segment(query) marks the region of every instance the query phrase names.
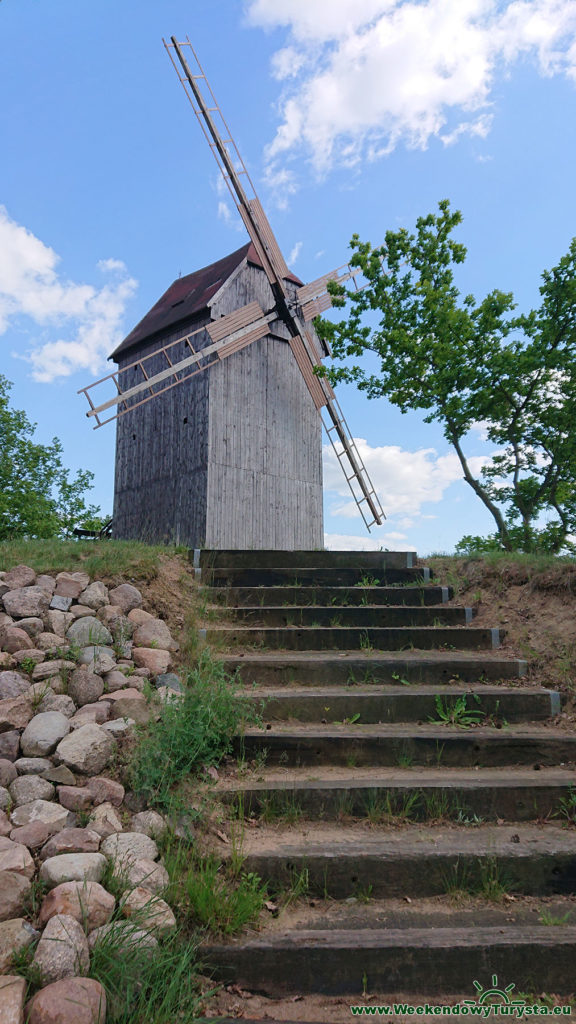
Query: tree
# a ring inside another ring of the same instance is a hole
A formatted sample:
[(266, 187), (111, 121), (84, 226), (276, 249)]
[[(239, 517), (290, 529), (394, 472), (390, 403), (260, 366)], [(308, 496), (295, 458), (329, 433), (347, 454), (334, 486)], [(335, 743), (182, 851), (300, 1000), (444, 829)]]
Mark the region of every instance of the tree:
[(35, 427), (28, 419), (25, 412), (10, 408), (9, 397), (12, 384), (0, 374), (0, 540), (22, 537), (38, 537), (71, 536), (74, 526), (87, 524), (101, 513), (99, 508), (85, 505), (84, 492), (92, 486), (93, 474), (85, 470), (78, 471), (73, 479), (62, 465), (63, 448), (59, 440), (55, 438), (49, 446), (33, 442)]
[[(462, 298), (454, 281), (454, 267), (465, 261), (466, 249), (451, 236), (463, 217), (444, 199), (436, 213), (418, 219), (414, 235), (405, 230), (386, 232), (384, 246), (375, 248), (353, 236), (351, 264), (364, 273), (368, 285), (358, 293), (331, 283), (334, 305), (350, 304), (347, 318), (337, 323), (317, 320), (318, 331), (331, 345), (335, 361), (349, 360), (375, 352), (381, 371), (372, 373), (355, 362), (320, 370), (334, 383), (353, 380), (371, 398), (385, 397), (402, 411), (423, 410), (425, 421), (440, 423), (461, 464), (463, 477), (492, 515), (497, 530), (491, 544), (506, 550), (542, 550), (556, 553), (571, 546), (570, 536), (576, 529), (576, 238), (557, 266), (542, 275), (541, 306), (525, 315), (514, 315), (514, 295), (495, 290), (478, 303), (471, 294)], [(496, 452), (477, 478), (472, 473), (465, 450), (470, 429), (481, 423)], [(363, 321), (371, 311), (378, 311), (379, 324), (373, 329)]]

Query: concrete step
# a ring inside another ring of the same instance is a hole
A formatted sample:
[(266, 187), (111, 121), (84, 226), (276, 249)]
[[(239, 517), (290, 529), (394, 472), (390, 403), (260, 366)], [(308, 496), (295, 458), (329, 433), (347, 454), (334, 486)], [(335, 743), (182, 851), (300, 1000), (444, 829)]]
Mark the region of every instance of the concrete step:
[(398, 628), (432, 626), (459, 626), (471, 624), (475, 612), (471, 607), (432, 607), (360, 605), (343, 608), (331, 606), (290, 606), (278, 607), (265, 605), (248, 607), (227, 608), (227, 616), (243, 624), (259, 624), (266, 627), (310, 626), (331, 627), (391, 627)]
[(486, 650), (479, 656), (469, 652), (451, 651), (433, 652), (413, 651), (407, 652), (351, 651), (329, 652), (283, 652), (247, 651), (241, 654), (221, 654), (221, 659), (230, 672), (237, 672), (240, 680), (247, 685), (256, 684), (273, 687), (297, 685), (304, 686), (346, 686), (384, 684), (402, 686), (406, 681), (411, 684), (476, 683), (480, 680), (520, 679), (527, 672), (527, 661), (508, 657)]
[(469, 991), (471, 1001), (480, 998), (472, 983), (477, 980), (488, 990), (494, 975), (505, 984), (516, 984), (515, 992), (542, 992), (545, 978), (546, 991), (569, 995), (574, 991), (574, 960), (576, 956), (576, 926), (551, 927), (535, 924), (474, 925), (472, 921), (469, 926), (352, 929), (344, 928), (331, 930), (305, 929), (246, 937), (234, 942), (205, 944), (202, 948), (203, 959), (213, 968), (216, 979), (235, 984), (248, 991), (274, 995), (322, 993), (352, 996), (351, 1002), (364, 1003), (363, 993), (370, 991), (439, 994)]
[(409, 647), (424, 650), (447, 648), (454, 650), (491, 650), (499, 648), (504, 632), (499, 629), (467, 627), (367, 627), (363, 628), (345, 627), (289, 627), (285, 628), (249, 627), (235, 627), (212, 625), (206, 631), (206, 640), (209, 644), (222, 645), (229, 647), (262, 647), (273, 649), (309, 651), (334, 650), (359, 650), (376, 651), (393, 650), (406, 651)]
[(560, 693), (543, 688), (514, 688), (481, 684), (472, 688), (447, 684), (441, 687), (413, 685), (399, 676), (394, 685), (350, 685), (345, 688), (335, 686), (313, 687), (257, 688), (245, 692), (257, 703), (263, 702), (262, 714), (267, 721), (297, 720), (301, 722), (325, 722), (349, 719), (359, 713), (361, 723), (427, 721), (431, 717), (437, 717), (437, 697), (452, 705), (457, 700), (466, 698), (468, 708), (480, 709), (488, 716), (493, 716), (495, 723), (545, 720), (561, 711)]
[(267, 606), (285, 607), (291, 605), (308, 606), (312, 605), (327, 606), (338, 608), (366, 604), (373, 605), (412, 605), (417, 604), (426, 606), (442, 604), (453, 598), (453, 588), (440, 586), (419, 584), (404, 587), (400, 585), (387, 587), (321, 587), (309, 586), (229, 587), (202, 587), (203, 593), (210, 600), (225, 603), (230, 606), (258, 606), (265, 601)]
[(327, 567), (308, 568), (286, 567), (274, 568), (230, 568), (202, 569), (200, 579), (202, 584), (211, 587), (230, 587), (309, 586), (334, 587), (367, 587), (383, 585), (429, 583), (432, 577), (431, 569), (425, 567), (380, 569), (374, 574), (352, 567), (335, 568)]
[(236, 753), (250, 759), (265, 751), (267, 764), (289, 767), (327, 765), (338, 765), (351, 767), (424, 765), (453, 767), (464, 766), (555, 765), (570, 764), (576, 761), (576, 734), (553, 729), (545, 726), (510, 725), (503, 728), (482, 725), (469, 728), (431, 723), (427, 724), (363, 724), (359, 721), (354, 724), (332, 724), (270, 723), (263, 729), (248, 729), (235, 742)]
[(416, 552), (410, 551), (395, 552), (391, 551), (309, 550), (240, 550), (234, 549), (224, 550), (202, 549), (198, 554), (191, 552), (190, 557), (196, 561), (202, 569), (239, 568), (243, 569), (282, 568), (306, 568), (315, 569), (319, 567), (336, 568), (350, 568), (373, 571), (391, 568), (401, 569), (415, 567), (417, 559)]
[[(245, 831), (241, 848), (244, 859), (243, 870), (256, 873), (267, 882), (270, 892), (276, 894), (300, 887), (304, 897), (368, 900), (457, 894), (468, 895), (495, 892), (497, 882), (509, 893), (535, 895), (576, 894), (576, 831), (551, 825), (477, 826), (467, 828), (447, 826), (372, 827), (366, 824), (348, 825), (323, 822), (314, 826), (283, 828), (271, 825)], [(576, 926), (576, 902), (571, 915)]]
[(296, 821), (300, 818), (323, 820), (357, 818), (377, 823), (389, 823), (409, 821), (450, 821), (463, 824), (493, 820), (517, 821), (568, 820), (567, 815), (574, 817), (574, 771), (561, 768), (541, 768), (536, 764), (531, 768), (522, 767), (490, 768), (373, 768), (369, 770), (325, 766), (290, 770), (266, 768), (253, 780), (227, 780), (216, 784), (215, 793), (226, 803), (231, 803), (237, 813), (263, 817), (267, 821)]

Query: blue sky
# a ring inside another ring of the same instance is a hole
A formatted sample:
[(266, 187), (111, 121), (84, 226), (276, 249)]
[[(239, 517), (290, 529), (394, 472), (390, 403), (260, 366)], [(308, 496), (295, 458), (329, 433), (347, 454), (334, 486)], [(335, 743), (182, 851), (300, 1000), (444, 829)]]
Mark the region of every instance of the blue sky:
[[(465, 216), (458, 235), (470, 252), (458, 283), (479, 297), (494, 287), (513, 291), (522, 310), (536, 304), (541, 271), (559, 261), (576, 232), (574, 173), (576, 150), (576, 0), (331, 0), (123, 0), (87, 4), (72, 0), (2, 0), (0, 7), (0, 205), (0, 371), (14, 383), (13, 403), (37, 423), (39, 440), (61, 437), (67, 465), (95, 472), (93, 499), (109, 512), (113, 489), (114, 425), (92, 432), (78, 388), (107, 372), (106, 356), (174, 279), (237, 249), (246, 236), (220, 187), (217, 169), (162, 45), (162, 36), (191, 36), (286, 256), (301, 279), (310, 280), (344, 262), (352, 233), (379, 244), (388, 228), (408, 227), (446, 196)], [(326, 529), (330, 545), (450, 550), (464, 533), (490, 533), (491, 521), (465, 483), (440, 429), (344, 386), (337, 394), (389, 516), (368, 538), (328, 457), (326, 465)], [(491, 451), (477, 431), (467, 447), (478, 468)]]

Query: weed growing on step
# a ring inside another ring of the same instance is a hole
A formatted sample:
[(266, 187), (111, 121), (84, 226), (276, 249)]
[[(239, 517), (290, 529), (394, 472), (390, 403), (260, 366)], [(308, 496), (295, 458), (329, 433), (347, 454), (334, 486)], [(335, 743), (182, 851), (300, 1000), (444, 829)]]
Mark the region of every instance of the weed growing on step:
[(445, 892), (454, 899), (458, 901), (471, 897), (480, 897), (490, 902), (500, 903), (507, 897), (512, 886), (512, 882), (503, 872), (500, 864), (495, 856), (489, 856), (484, 858), (478, 858), (476, 862), (476, 869), (473, 871), (471, 864), (462, 864), (458, 859), (449, 874), (444, 880)]
[(391, 673), (391, 677), (394, 681), (399, 683), (402, 685), (407, 686), (411, 685), (409, 680), (396, 672)]
[(255, 872), (236, 872), (232, 864), (225, 865), (214, 856), (192, 855), (188, 868), (178, 881), (179, 902), (181, 909), (192, 925), (198, 927), (207, 932), (223, 935), (232, 935), (255, 921), (263, 908), (267, 897), (267, 887)]
[(356, 883), (354, 891), (354, 896), (360, 903), (367, 904), (371, 901), (373, 892), (373, 884), (364, 884)]
[(570, 787), (567, 796), (560, 798), (558, 810), (553, 815), (553, 817), (561, 818), (569, 824), (576, 825), (576, 790), (574, 787)]
[(310, 883), (309, 870), (306, 866), (299, 870), (293, 866), (290, 867), (290, 882), (288, 888), (282, 893), (282, 903), (284, 908), (286, 908), (299, 899), (307, 898), (310, 894), (311, 888)]
[(382, 792), (378, 790), (368, 790), (363, 801), (363, 810), (365, 818), (372, 824), (395, 824), (418, 820), (418, 807), (421, 795), (420, 791), (415, 791), (406, 793), (390, 791)]
[[(468, 708), (468, 694), (464, 694), (454, 699), (444, 698), (438, 693), (435, 698), (436, 716), (429, 716), (429, 721), (435, 724), (441, 724), (458, 726), (462, 728), (470, 728), (479, 724), (485, 718), (484, 711)], [(473, 699), (479, 704), (481, 700), (477, 694), (472, 694)]]
[(550, 911), (543, 909), (539, 916), (539, 924), (550, 927), (560, 927), (566, 925), (572, 916), (572, 911), (570, 910), (563, 915), (559, 916), (553, 915)]
[(206, 649), (201, 654), (196, 667), (189, 673), (184, 694), (181, 700), (164, 704), (160, 711), (160, 716), (141, 731), (130, 769), (131, 783), (134, 790), (145, 797), (150, 804), (164, 807), (169, 806), (171, 787), (201, 767), (217, 764), (231, 748), (233, 739), (246, 723), (261, 725), (261, 720), (253, 701), (241, 692), (237, 679), (228, 675), (222, 664), (214, 659)]
[(303, 814), (303, 808), (293, 793), (285, 791), (272, 792), (271, 790), (266, 796), (262, 796), (259, 801), (260, 807), (260, 818), (266, 823), (282, 821), (287, 824), (295, 824), (299, 821)]

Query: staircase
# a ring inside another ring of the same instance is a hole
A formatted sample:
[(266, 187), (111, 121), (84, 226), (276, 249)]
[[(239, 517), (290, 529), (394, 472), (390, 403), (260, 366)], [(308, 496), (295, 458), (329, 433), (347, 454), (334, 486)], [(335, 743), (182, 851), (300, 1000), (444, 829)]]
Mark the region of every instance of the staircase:
[(364, 1003), (367, 993), (408, 994), (413, 1002), (463, 992), (474, 998), (474, 979), (488, 986), (493, 975), (519, 992), (567, 995), (576, 990), (576, 794), (573, 788), (576, 735), (554, 728), (549, 721), (561, 708), (558, 693), (522, 683), (527, 664), (501, 652), (502, 631), (475, 627), (473, 609), (453, 607), (450, 587), (438, 586), (411, 553), (203, 551), (200, 556), (201, 582), (210, 601), (221, 603), (227, 622), (206, 629), (206, 641), (227, 652), (223, 659), (264, 704), (265, 728), (249, 728), (239, 745), (246, 759), (264, 763), (260, 770), (219, 784), (221, 798), (258, 826), (244, 830), (245, 870), (259, 873), (273, 891), (289, 888), (307, 894), (257, 929), (226, 943), (212, 943), (204, 951), (218, 978), (246, 990), (277, 996), (316, 993), (350, 996), (350, 1002)]

